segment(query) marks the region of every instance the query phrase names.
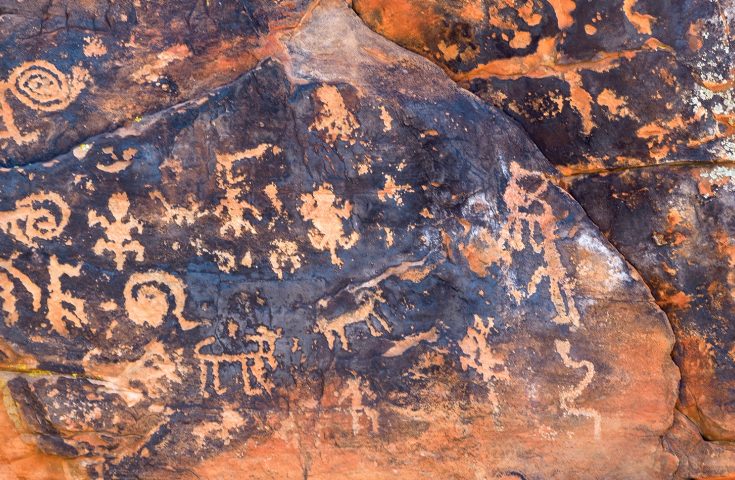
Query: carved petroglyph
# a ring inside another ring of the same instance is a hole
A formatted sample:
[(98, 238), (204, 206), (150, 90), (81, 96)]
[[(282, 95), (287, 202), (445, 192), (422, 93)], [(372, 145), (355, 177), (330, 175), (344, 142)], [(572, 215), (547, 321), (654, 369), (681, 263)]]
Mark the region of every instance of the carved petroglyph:
[(16, 282), (31, 294), (33, 311), (37, 312), (41, 310), (42, 294), (42, 290), (25, 274), (13, 266), (13, 256), (9, 259), (0, 259), (0, 291), (0, 300), (2, 300), (2, 310), (5, 314), (5, 323), (8, 327), (13, 325), (19, 320), (19, 314), (17, 308), (17, 295), (15, 290)]
[(463, 370), (471, 368), (479, 374), (488, 387), (488, 397), (492, 406), (494, 413), (499, 413), (499, 401), (495, 392), (494, 387), (497, 381), (506, 381), (510, 380), (509, 374), (503, 360), (497, 357), (491, 348), (488, 341), (494, 324), (493, 319), (489, 317), (485, 320), (475, 314), (473, 318), (473, 325), (469, 327), (465, 336), (457, 343), (463, 354), (460, 358), (460, 363)]
[(318, 114), (311, 126), (309, 128), (320, 132), (324, 134), (327, 141), (333, 146), (336, 140), (346, 141), (350, 141), (354, 131), (360, 126), (354, 115), (346, 108), (343, 97), (337, 87), (330, 85), (324, 85), (316, 89), (315, 96), (318, 100), (320, 104), (320, 109)]
[(215, 215), (225, 221), (219, 232), (224, 235), (229, 233), (237, 237), (241, 237), (243, 233), (247, 231), (253, 235), (257, 233), (251, 222), (245, 218), (246, 213), (259, 221), (263, 218), (259, 209), (243, 198), (250, 188), (244, 183), (247, 179), (246, 175), (238, 173), (238, 163), (244, 160), (259, 159), (269, 150), (274, 155), (279, 155), (282, 151), (278, 146), (262, 143), (256, 147), (235, 153), (220, 153), (216, 155), (218, 184), (225, 192), (225, 198), (221, 200), (214, 210)]
[(110, 221), (104, 216), (98, 212), (91, 210), (88, 215), (88, 223), (90, 227), (98, 225), (104, 229), (105, 238), (98, 239), (93, 248), (95, 254), (103, 256), (108, 252), (112, 254), (117, 270), (122, 270), (129, 254), (133, 254), (135, 260), (140, 261), (144, 260), (144, 247), (138, 240), (133, 240), (131, 235), (134, 231), (141, 235), (144, 226), (129, 212), (130, 204), (126, 192), (111, 194), (108, 203), (108, 209), (114, 220)]
[(581, 396), (583, 392), (590, 384), (595, 374), (595, 367), (593, 363), (587, 360), (575, 361), (570, 356), (571, 345), (569, 341), (565, 340), (555, 340), (555, 347), (557, 352), (561, 357), (566, 367), (573, 369), (585, 368), (585, 376), (576, 387), (561, 392), (560, 396), (560, 400), (562, 408), (567, 414), (591, 418), (594, 426), (594, 436), (596, 440), (600, 440), (601, 430), (601, 415), (597, 410), (590, 408), (580, 408), (575, 406), (577, 398)]
[[(555, 308), (556, 314), (553, 321), (559, 324), (572, 324), (576, 329), (580, 324), (580, 316), (575, 304), (573, 279), (569, 277), (561, 260), (561, 254), (555, 243), (558, 237), (557, 221), (550, 203), (542, 197), (549, 191), (550, 181), (541, 175), (524, 169), (514, 161), (510, 166), (510, 180), (502, 197), (509, 212), (505, 223), (495, 235), (485, 228), (477, 229), (469, 244), (461, 245), (460, 249), (468, 261), (470, 268), (478, 275), (485, 276), (489, 267), (497, 262), (509, 268), (513, 262), (512, 251), (522, 251), (530, 247), (534, 252), (543, 254), (544, 264), (537, 267), (527, 285), (525, 294), (511, 285), (511, 294), (518, 300), (533, 295), (544, 279), (548, 279), (550, 296)], [(537, 186), (533, 189), (524, 187), (524, 183)], [(524, 242), (524, 231), (528, 231), (528, 240)]]
[(355, 309), (342, 314), (330, 320), (322, 316), (318, 317), (315, 330), (319, 333), (323, 334), (327, 340), (330, 349), (334, 349), (335, 340), (339, 339), (343, 350), (350, 351), (350, 347), (346, 334), (346, 326), (362, 323), (366, 324), (371, 335), (376, 336), (381, 336), (381, 332), (374, 327), (371, 322), (372, 318), (376, 319), (385, 331), (391, 332), (392, 328), (382, 316), (378, 309), (379, 304), (385, 302), (381, 295), (383, 293), (379, 290), (373, 291), (365, 291), (358, 293), (357, 297), (359, 306)]
[(199, 361), (201, 386), (204, 396), (208, 398), (207, 385), (208, 370), (212, 370), (213, 380), (212, 387), (215, 393), (221, 395), (227, 392), (221, 381), (219, 371), (222, 365), (226, 363), (240, 363), (244, 393), (249, 396), (269, 394), (275, 386), (272, 381), (267, 375), (268, 371), (275, 370), (278, 366), (278, 361), (275, 356), (275, 343), (282, 335), (282, 329), (271, 330), (265, 326), (259, 325), (254, 334), (244, 336), (245, 343), (256, 343), (256, 351), (228, 354), (203, 353), (201, 348), (215, 346), (218, 341), (215, 337), (209, 337), (196, 344), (194, 351), (194, 357)]
[(12, 71), (6, 81), (0, 83), (0, 116), (4, 130), (0, 130), (0, 139), (9, 138), (19, 145), (29, 143), (37, 140), (41, 132), (35, 131), (23, 134), (15, 123), (13, 110), (7, 98), (8, 92), (24, 105), (36, 111), (49, 112), (58, 112), (68, 107), (85, 87), (85, 83), (89, 77), (88, 72), (82, 68), (77, 66), (73, 67), (71, 75), (67, 76), (50, 63), (42, 60), (37, 60), (23, 63)]
[(16, 201), (14, 210), (0, 212), (0, 229), (20, 242), (31, 247), (37, 247), (36, 240), (50, 240), (60, 236), (69, 221), (70, 209), (66, 202), (55, 192), (38, 192)]
[[(277, 275), (279, 279), (283, 279), (283, 271), (290, 263), (290, 273), (294, 273), (297, 269), (301, 267), (301, 257), (298, 252), (298, 244), (292, 241), (284, 240), (275, 240), (270, 244), (273, 248), (269, 256), (269, 261), (273, 270)], [(252, 258), (248, 263), (252, 264)]]
[(169, 312), (177, 319), (182, 329), (189, 330), (197, 326), (198, 324), (185, 318), (183, 312), (186, 299), (184, 282), (171, 274), (161, 271), (151, 271), (144, 273), (135, 273), (131, 275), (124, 289), (125, 308), (131, 321), (139, 325), (149, 325), (153, 327), (158, 327), (163, 323)]
[(342, 207), (337, 206), (337, 198), (330, 184), (325, 183), (311, 194), (305, 194), (301, 196), (302, 204), (300, 208), (300, 212), (304, 219), (311, 222), (313, 226), (309, 231), (308, 236), (313, 247), (319, 250), (325, 250), (330, 252), (330, 257), (333, 264), (342, 267), (343, 261), (335, 254), (338, 247), (349, 249), (353, 247), (359, 239), (359, 234), (353, 231), (349, 236), (345, 235), (343, 220), (349, 219), (352, 210), (352, 206), (349, 201), (345, 201)]
[(368, 382), (363, 379), (355, 377), (347, 378), (347, 387), (339, 394), (338, 401), (341, 404), (349, 400), (348, 409), (351, 416), (353, 434), (356, 435), (361, 431), (360, 420), (363, 416), (367, 418), (370, 424), (370, 432), (377, 432), (379, 427), (379, 415), (378, 411), (363, 403), (365, 399), (372, 400), (376, 400), (376, 395), (369, 386)]
[[(426, 265), (428, 255), (417, 261), (407, 261), (388, 268), (374, 277), (360, 283), (347, 286), (344, 290), (353, 296), (357, 307), (332, 319), (328, 319), (322, 315), (318, 317), (315, 327), (315, 331), (325, 336), (330, 349), (334, 349), (335, 340), (339, 339), (341, 348), (347, 351), (351, 351), (346, 333), (346, 327), (364, 322), (372, 336), (381, 336), (382, 334), (373, 324), (372, 320), (375, 319), (386, 332), (391, 332), (392, 328), (379, 312), (379, 305), (385, 302), (379, 287), (384, 280), (394, 276), (401, 279), (417, 283), (423, 280), (433, 269), (433, 265)], [(329, 302), (326, 298), (319, 301), (320, 306), (326, 306)]]
[(137, 149), (131, 147), (122, 151), (122, 158), (117, 155), (112, 147), (106, 147), (102, 148), (102, 152), (108, 155), (112, 161), (112, 163), (106, 164), (101, 162), (96, 164), (96, 168), (104, 172), (114, 174), (125, 170), (131, 165), (134, 157), (137, 153)]
[(81, 328), (88, 323), (83, 300), (75, 297), (63, 288), (61, 280), (64, 275), (69, 278), (78, 277), (81, 272), (81, 265), (73, 266), (73, 265), (61, 263), (55, 255), (51, 255), (49, 263), (49, 277), (48, 298), (47, 302), (48, 312), (47, 318), (53, 330), (64, 336), (68, 335), (68, 330), (66, 324), (68, 322), (79, 328)]

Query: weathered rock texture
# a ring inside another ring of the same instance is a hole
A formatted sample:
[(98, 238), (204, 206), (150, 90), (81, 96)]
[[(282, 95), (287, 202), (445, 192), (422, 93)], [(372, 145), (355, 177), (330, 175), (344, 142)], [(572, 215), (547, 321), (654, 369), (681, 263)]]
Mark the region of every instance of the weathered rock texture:
[[(671, 321), (678, 340), (673, 356), (683, 375), (678, 409), (694, 422), (704, 438), (715, 441), (735, 441), (735, 404), (733, 400), (735, 373), (734, 243), (735, 227), (731, 216), (735, 154), (734, 52), (732, 30), (735, 25), (735, 5), (730, 1), (661, 2), (652, 0), (584, 2), (572, 1), (472, 1), (446, 2), (354, 0), (355, 10), (377, 31), (436, 62), (461, 85), (504, 110), (520, 122), (541, 150), (566, 178), (565, 184), (614, 246), (639, 271)], [(731, 460), (716, 473), (735, 475), (735, 464)], [(690, 477), (713, 476), (713, 471), (689, 471)]]
[[(462, 89), (438, 67), (373, 32), (344, 2), (1, 2), (3, 170), (0, 170), (0, 478), (666, 478), (726, 475), (732, 454), (727, 444), (704, 442), (692, 420), (712, 435), (728, 436), (726, 400), (712, 399), (711, 389), (727, 383), (718, 341), (727, 342), (729, 303), (727, 265), (713, 260), (704, 286), (687, 259), (701, 224), (709, 227), (723, 222), (729, 184), (720, 177), (645, 177), (579, 175), (563, 180), (544, 156), (548, 147), (531, 131), (532, 139), (500, 110)], [(645, 201), (654, 212), (680, 202), (679, 222), (655, 223), (645, 209), (621, 215), (617, 187), (627, 192), (635, 180), (658, 193)], [(604, 237), (631, 242), (624, 255), (645, 250), (648, 229), (661, 236), (660, 251), (628, 260), (644, 273), (644, 279)], [(391, 19), (391, 8), (413, 22), (428, 22), (409, 3), (376, 4), (370, 14)], [(703, 289), (710, 297), (688, 300), (693, 307), (720, 308), (723, 321), (684, 308), (689, 294)], [(544, 37), (559, 37), (549, 8), (536, 24)], [(676, 418), (679, 370), (670, 358), (677, 332), (682, 347), (673, 351), (686, 378)], [(580, 148), (562, 136), (578, 134), (554, 123), (559, 145), (573, 152)], [(565, 184), (583, 204), (605, 202), (588, 214), (561, 186)], [(725, 298), (715, 297), (708, 282), (717, 282)], [(654, 41), (630, 48), (661, 50)], [(726, 238), (718, 258), (730, 259)]]

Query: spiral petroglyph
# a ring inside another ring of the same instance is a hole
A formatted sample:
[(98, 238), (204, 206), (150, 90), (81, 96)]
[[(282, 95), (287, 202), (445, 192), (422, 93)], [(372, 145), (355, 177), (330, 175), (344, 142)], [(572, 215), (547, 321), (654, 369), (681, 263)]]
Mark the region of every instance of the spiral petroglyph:
[(0, 230), (13, 237), (18, 241), (30, 247), (36, 247), (36, 240), (51, 240), (61, 235), (68, 222), (70, 214), (70, 208), (60, 195), (54, 192), (38, 192), (16, 201), (14, 210), (0, 212)]
[(74, 66), (70, 75), (66, 75), (51, 63), (43, 60), (36, 60), (23, 63), (11, 71), (6, 81), (0, 83), (0, 114), (5, 130), (0, 132), (0, 139), (8, 138), (20, 145), (38, 140), (40, 132), (36, 130), (24, 134), (15, 124), (14, 111), (7, 99), (9, 93), (22, 104), (34, 110), (44, 112), (58, 112), (67, 108), (78, 96), (85, 87), (89, 76), (86, 70), (78, 66)]
[[(161, 326), (169, 312), (175, 316), (184, 330), (194, 328), (197, 324), (184, 318), (183, 314), (184, 304), (186, 299), (183, 282), (171, 274), (160, 271), (153, 271), (144, 273), (134, 273), (129, 279), (124, 290), (125, 308), (131, 321), (139, 325), (149, 325), (153, 327)], [(173, 303), (169, 300), (171, 296)]]

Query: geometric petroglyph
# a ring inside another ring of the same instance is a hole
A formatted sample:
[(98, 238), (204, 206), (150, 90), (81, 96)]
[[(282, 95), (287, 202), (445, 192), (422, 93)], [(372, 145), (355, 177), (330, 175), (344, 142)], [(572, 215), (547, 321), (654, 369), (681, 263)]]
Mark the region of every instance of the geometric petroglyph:
[(35, 240), (50, 240), (59, 236), (68, 223), (71, 209), (58, 193), (50, 192), (38, 192), (16, 201), (14, 210), (0, 212), (0, 230), (13, 237), (18, 241), (30, 247), (37, 247)]
[(198, 323), (184, 319), (183, 312), (186, 299), (184, 284), (181, 280), (169, 273), (162, 271), (152, 271), (132, 274), (128, 280), (124, 289), (124, 296), (125, 308), (130, 320), (139, 326), (146, 325), (156, 327), (160, 326), (170, 312), (178, 321), (183, 330), (189, 330), (196, 327)]
[(216, 345), (218, 341), (217, 337), (212, 336), (204, 339), (195, 346), (194, 356), (199, 362), (201, 388), (205, 397), (210, 396), (206, 389), (208, 372), (212, 369), (213, 381), (212, 389), (219, 395), (226, 393), (226, 387), (223, 387), (220, 377), (220, 369), (223, 364), (232, 363), (239, 363), (243, 382), (243, 392), (249, 396), (270, 394), (275, 385), (266, 375), (269, 370), (275, 370), (278, 366), (278, 362), (275, 356), (275, 343), (282, 335), (282, 329), (271, 330), (262, 324), (256, 328), (256, 334), (244, 335), (244, 344), (255, 343), (257, 347), (254, 351), (231, 354), (224, 353), (218, 354), (201, 352), (202, 348)]
[(577, 361), (573, 360), (570, 356), (571, 345), (569, 341), (565, 340), (555, 340), (555, 347), (557, 352), (561, 357), (566, 367), (574, 369), (585, 368), (585, 376), (576, 387), (561, 392), (560, 396), (560, 400), (562, 408), (567, 414), (591, 418), (594, 426), (594, 438), (599, 441), (601, 432), (601, 415), (597, 410), (590, 408), (580, 408), (575, 406), (576, 400), (590, 384), (595, 374), (595, 367), (593, 363), (587, 360)]
[(144, 248), (142, 244), (131, 237), (132, 232), (142, 233), (143, 226), (129, 211), (130, 203), (125, 192), (111, 194), (108, 203), (108, 208), (114, 220), (112, 222), (94, 210), (89, 211), (88, 222), (90, 227), (100, 225), (105, 231), (105, 239), (99, 238), (94, 246), (93, 251), (98, 255), (104, 255), (106, 251), (112, 253), (117, 270), (122, 270), (127, 258), (128, 253), (134, 254), (134, 259), (141, 262), (144, 258)]
[(15, 124), (13, 109), (8, 102), (6, 96), (9, 92), (24, 105), (36, 111), (51, 112), (61, 111), (70, 105), (84, 88), (88, 77), (87, 71), (77, 66), (73, 67), (71, 76), (67, 76), (61, 72), (51, 63), (41, 60), (22, 63), (12, 71), (6, 81), (0, 81), (0, 117), (4, 130), (0, 130), (0, 139), (7, 138), (12, 139), (16, 144), (20, 145), (36, 141), (39, 135), (39, 130), (23, 134)]

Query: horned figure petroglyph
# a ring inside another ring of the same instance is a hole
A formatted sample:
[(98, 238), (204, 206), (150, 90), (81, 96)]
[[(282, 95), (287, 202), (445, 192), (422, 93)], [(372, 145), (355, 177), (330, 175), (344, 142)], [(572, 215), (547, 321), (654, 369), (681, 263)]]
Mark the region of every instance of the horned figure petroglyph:
[(346, 312), (330, 320), (322, 316), (318, 317), (315, 328), (316, 332), (323, 334), (326, 338), (330, 349), (334, 349), (335, 340), (340, 339), (340, 345), (343, 350), (350, 351), (350, 347), (346, 334), (346, 327), (350, 325), (362, 323), (366, 324), (371, 335), (379, 337), (382, 333), (373, 326), (371, 319), (377, 320), (384, 330), (388, 332), (392, 331), (391, 327), (388, 323), (381, 315), (378, 309), (379, 304), (386, 302), (381, 295), (380, 289), (375, 291), (365, 291), (356, 293), (356, 299), (359, 305), (356, 309)]
[(9, 93), (24, 105), (36, 111), (49, 112), (58, 112), (68, 107), (85, 87), (85, 83), (89, 77), (87, 71), (78, 66), (73, 67), (71, 75), (67, 76), (51, 63), (41, 60), (37, 60), (24, 63), (12, 70), (6, 81), (0, 81), (0, 116), (4, 130), (0, 130), (0, 139), (9, 138), (19, 145), (26, 144), (37, 140), (39, 136), (39, 131), (34, 131), (27, 133), (22, 133), (15, 123), (14, 112), (7, 98)]
[(220, 377), (220, 369), (223, 364), (230, 363), (240, 363), (243, 383), (243, 390), (246, 395), (252, 396), (270, 393), (274, 387), (273, 382), (267, 376), (267, 371), (278, 368), (278, 362), (275, 356), (275, 343), (282, 335), (282, 329), (270, 330), (265, 326), (261, 325), (256, 328), (256, 333), (244, 337), (246, 343), (255, 343), (257, 347), (255, 351), (232, 354), (226, 354), (202, 353), (202, 348), (216, 345), (218, 340), (214, 337), (209, 337), (196, 344), (194, 351), (194, 356), (199, 362), (201, 387), (205, 397), (210, 396), (206, 389), (208, 372), (212, 369), (214, 392), (222, 396), (226, 391), (226, 387), (223, 387)]

